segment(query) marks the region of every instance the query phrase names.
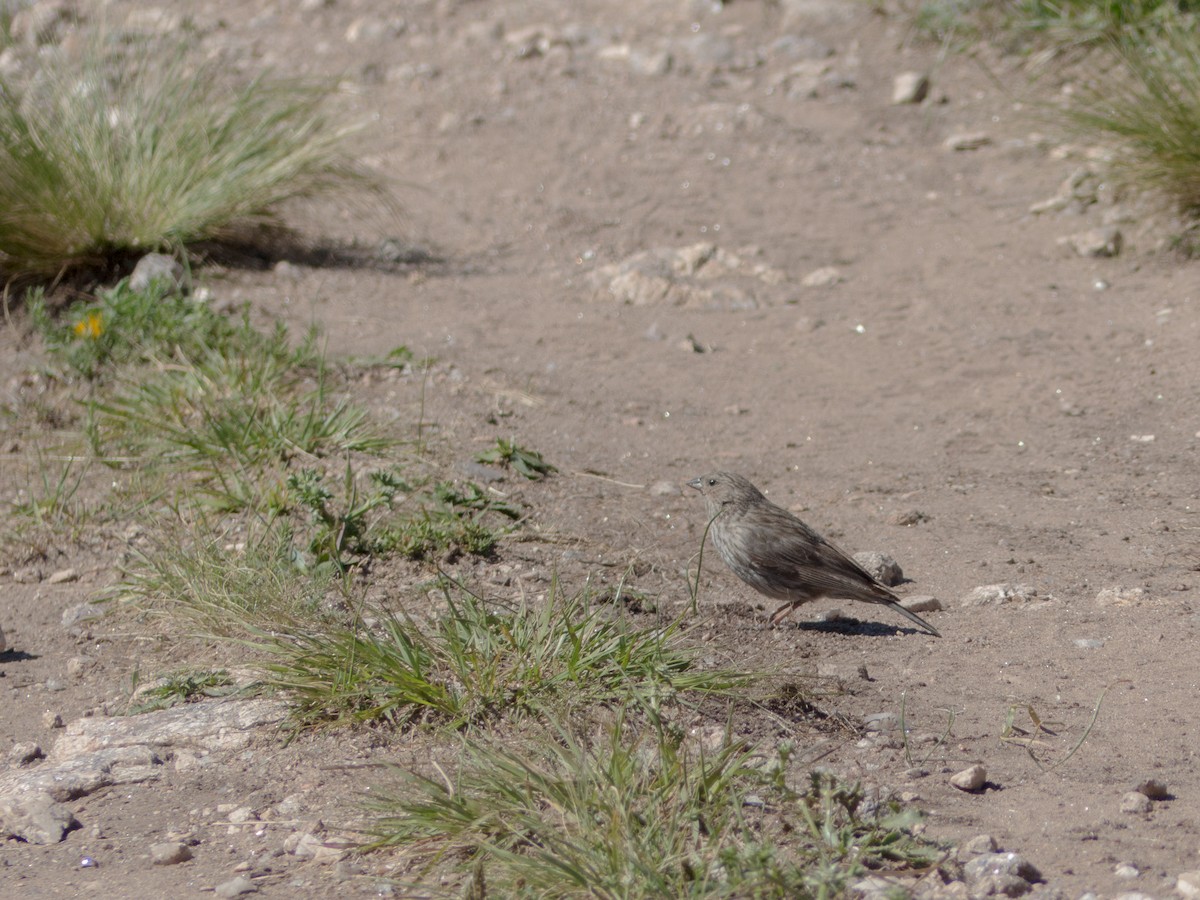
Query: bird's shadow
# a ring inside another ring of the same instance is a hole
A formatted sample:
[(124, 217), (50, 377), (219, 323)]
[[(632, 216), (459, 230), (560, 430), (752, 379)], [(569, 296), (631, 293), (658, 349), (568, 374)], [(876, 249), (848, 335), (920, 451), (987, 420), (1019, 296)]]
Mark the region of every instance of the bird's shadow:
[(31, 661), (40, 658), (36, 655), (22, 651), (9, 649), (0, 653), (0, 663)]
[(846, 618), (826, 621), (807, 621), (803, 620), (782, 623), (774, 627), (778, 629), (792, 628), (805, 631), (840, 634), (845, 635), (882, 637), (912, 634), (920, 635), (926, 633), (917, 628)]

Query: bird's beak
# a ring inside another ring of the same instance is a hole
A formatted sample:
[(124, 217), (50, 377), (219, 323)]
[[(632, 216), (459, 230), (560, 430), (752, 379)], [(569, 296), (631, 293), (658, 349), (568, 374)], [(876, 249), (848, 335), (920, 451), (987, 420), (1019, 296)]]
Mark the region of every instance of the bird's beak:
[(702, 486), (702, 477), (697, 477), (685, 483), (690, 487), (695, 489), (700, 490)]

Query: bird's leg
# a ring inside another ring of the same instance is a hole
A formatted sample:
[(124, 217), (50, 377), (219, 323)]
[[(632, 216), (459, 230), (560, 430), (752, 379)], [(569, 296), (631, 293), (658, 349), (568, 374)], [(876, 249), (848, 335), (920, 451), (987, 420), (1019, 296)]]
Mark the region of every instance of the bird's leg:
[(794, 610), (802, 604), (791, 601), (784, 604), (775, 611), (771, 617), (770, 622), (771, 627), (776, 627)]

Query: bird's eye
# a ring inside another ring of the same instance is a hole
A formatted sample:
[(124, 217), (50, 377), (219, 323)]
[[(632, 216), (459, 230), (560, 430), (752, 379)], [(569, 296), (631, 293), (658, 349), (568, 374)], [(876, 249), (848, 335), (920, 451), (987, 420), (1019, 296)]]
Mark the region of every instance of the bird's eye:
[(717, 480), (715, 478), (711, 478), (707, 481), (709, 486), (714, 486), (717, 484)]

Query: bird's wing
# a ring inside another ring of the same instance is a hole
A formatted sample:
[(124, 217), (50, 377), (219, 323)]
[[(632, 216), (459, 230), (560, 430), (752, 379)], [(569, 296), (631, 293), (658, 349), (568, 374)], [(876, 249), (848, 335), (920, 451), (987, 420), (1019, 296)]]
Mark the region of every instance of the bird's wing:
[(755, 566), (778, 583), (785, 583), (790, 580), (801, 580), (811, 587), (811, 594), (837, 599), (846, 599), (887, 601), (896, 599), (893, 593), (874, 579), (868, 572), (840, 548), (798, 521), (793, 520), (791, 528), (777, 532), (769, 541), (753, 544), (750, 554)]

